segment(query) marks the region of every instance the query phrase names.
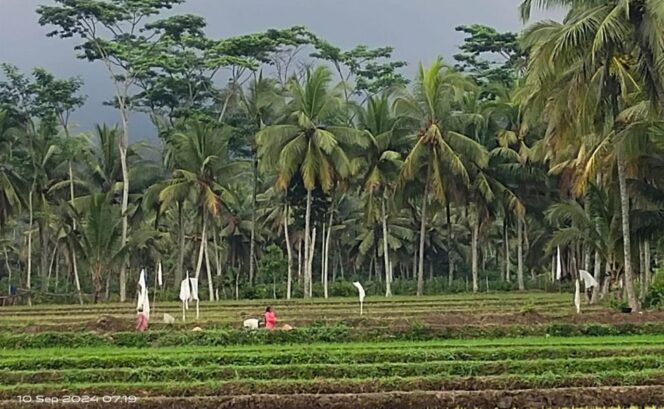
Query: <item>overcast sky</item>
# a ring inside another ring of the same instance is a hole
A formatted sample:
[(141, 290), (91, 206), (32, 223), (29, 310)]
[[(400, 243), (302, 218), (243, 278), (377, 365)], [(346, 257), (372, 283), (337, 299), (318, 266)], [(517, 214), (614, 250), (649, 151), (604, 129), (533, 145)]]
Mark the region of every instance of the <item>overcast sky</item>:
[[(212, 38), (226, 37), (274, 28), (302, 25), (341, 48), (349, 48), (360, 43), (375, 46), (391, 45), (395, 48), (395, 58), (407, 61), (410, 66), (405, 72), (410, 76), (418, 62), (429, 62), (439, 55), (451, 59), (463, 37), (453, 29), (457, 26), (478, 23), (492, 26), (502, 31), (519, 31), (522, 27), (517, 10), (520, 0), (244, 0), (190, 0), (184, 5), (177, 7), (176, 11), (204, 16), (208, 23), (208, 33)], [(39, 4), (47, 4), (49, 0), (0, 0), (0, 62), (9, 62), (29, 71), (34, 67), (44, 67), (58, 76), (81, 76), (85, 82), (84, 92), (88, 97), (86, 105), (73, 118), (83, 131), (100, 122), (115, 123), (118, 117), (113, 109), (101, 106), (101, 102), (108, 99), (111, 94), (110, 82), (101, 65), (77, 60), (73, 48), (74, 42), (45, 37), (47, 29), (39, 26), (35, 10)], [(152, 138), (152, 130), (144, 118), (134, 118), (134, 139)]]

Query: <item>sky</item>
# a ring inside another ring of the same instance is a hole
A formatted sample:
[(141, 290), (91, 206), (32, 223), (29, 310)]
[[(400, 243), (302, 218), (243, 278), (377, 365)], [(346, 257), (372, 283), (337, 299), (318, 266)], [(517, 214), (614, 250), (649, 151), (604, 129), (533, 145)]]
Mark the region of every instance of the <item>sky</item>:
[[(302, 25), (344, 50), (360, 43), (375, 47), (390, 45), (395, 48), (394, 58), (409, 62), (404, 74), (411, 77), (419, 62), (427, 63), (439, 56), (451, 60), (464, 36), (454, 30), (455, 26), (479, 23), (492, 26), (501, 31), (518, 31), (523, 27), (517, 10), (521, 0), (240, 0), (189, 0), (186, 4), (177, 7), (174, 12), (195, 14), (205, 17), (208, 23), (208, 35), (213, 38), (227, 37), (278, 28)], [(111, 83), (102, 65), (78, 60), (73, 49), (76, 42), (45, 37), (48, 29), (38, 24), (37, 5), (48, 4), (50, 0), (0, 0), (0, 62), (12, 63), (27, 72), (36, 67), (42, 67), (61, 77), (81, 76), (85, 83), (83, 92), (87, 97), (86, 105), (74, 115), (73, 120), (81, 131), (89, 130), (96, 123), (116, 124), (119, 115), (112, 108), (101, 105), (112, 95)], [(133, 140), (153, 139), (154, 131), (145, 117), (136, 115), (131, 118)], [(547, 17), (558, 17), (554, 14)]]

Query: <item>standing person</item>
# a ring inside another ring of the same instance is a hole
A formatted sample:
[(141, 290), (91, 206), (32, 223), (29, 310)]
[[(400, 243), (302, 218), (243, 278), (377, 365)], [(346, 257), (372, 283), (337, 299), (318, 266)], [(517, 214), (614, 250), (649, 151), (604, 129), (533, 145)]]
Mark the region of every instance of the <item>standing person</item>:
[(271, 330), (275, 328), (277, 320), (276, 314), (272, 311), (271, 307), (268, 306), (265, 311), (264, 317), (266, 329)]
[(139, 308), (138, 310), (137, 317), (136, 331), (143, 332), (148, 329), (148, 319), (142, 308)]

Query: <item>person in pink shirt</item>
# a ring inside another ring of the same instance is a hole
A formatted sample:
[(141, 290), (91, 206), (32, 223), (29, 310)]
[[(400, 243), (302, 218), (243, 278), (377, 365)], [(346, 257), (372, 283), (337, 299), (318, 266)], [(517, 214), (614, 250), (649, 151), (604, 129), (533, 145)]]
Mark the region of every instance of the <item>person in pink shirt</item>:
[(272, 311), (271, 307), (268, 306), (265, 311), (264, 317), (265, 325), (266, 329), (271, 330), (275, 328), (277, 320), (275, 313)]
[(148, 327), (148, 319), (144, 312), (143, 313), (143, 309), (138, 309), (137, 320), (136, 329), (140, 332), (144, 332)]

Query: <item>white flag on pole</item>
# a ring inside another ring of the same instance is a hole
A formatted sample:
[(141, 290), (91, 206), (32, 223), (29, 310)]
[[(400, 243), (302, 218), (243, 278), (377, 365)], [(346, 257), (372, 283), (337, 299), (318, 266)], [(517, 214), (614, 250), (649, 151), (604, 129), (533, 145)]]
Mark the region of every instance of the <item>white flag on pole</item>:
[(146, 287), (146, 289), (142, 292), (142, 296), (143, 300), (142, 305), (143, 311), (148, 319), (150, 318), (150, 307), (149, 294)]
[(360, 303), (360, 315), (364, 314), (363, 313), (363, 302), (365, 298), (366, 294), (364, 289), (360, 282), (353, 282), (353, 284), (358, 290), (359, 299)]
[(584, 270), (579, 270), (580, 275), (580, 279), (584, 282), (585, 288), (587, 290), (593, 287), (598, 286), (598, 282), (595, 279), (588, 271)]
[(580, 286), (579, 279), (575, 280), (575, 288), (574, 303), (576, 308), (577, 314), (581, 312), (581, 305)]
[(191, 288), (191, 293), (190, 300), (194, 300), (198, 301), (199, 300), (198, 289), (198, 279), (196, 278), (190, 278)]
[(145, 289), (146, 285), (145, 275), (145, 271), (143, 268), (140, 273), (138, 282), (137, 303), (137, 310), (141, 309), (142, 308), (143, 298), (143, 293)]
[(148, 292), (146, 282), (146, 274), (144, 269), (142, 269), (140, 275), (138, 283), (139, 288), (138, 293), (137, 309), (142, 309), (147, 318), (149, 319), (150, 312), (150, 308)]
[(556, 270), (556, 280), (560, 281), (562, 277), (562, 262), (560, 248), (558, 245), (557, 249), (557, 253)]
[(199, 304), (198, 283), (198, 278), (190, 278), (191, 288), (191, 299), (195, 300), (196, 302), (196, 319), (199, 319)]
[(179, 297), (182, 303), (182, 312), (183, 322), (186, 321), (186, 311), (188, 308), (188, 303), (191, 296), (189, 278), (183, 279), (181, 283)]
[(191, 293), (189, 280), (188, 278), (183, 280), (182, 280), (181, 284), (179, 297), (186, 309), (188, 309), (188, 303), (191, 298)]

